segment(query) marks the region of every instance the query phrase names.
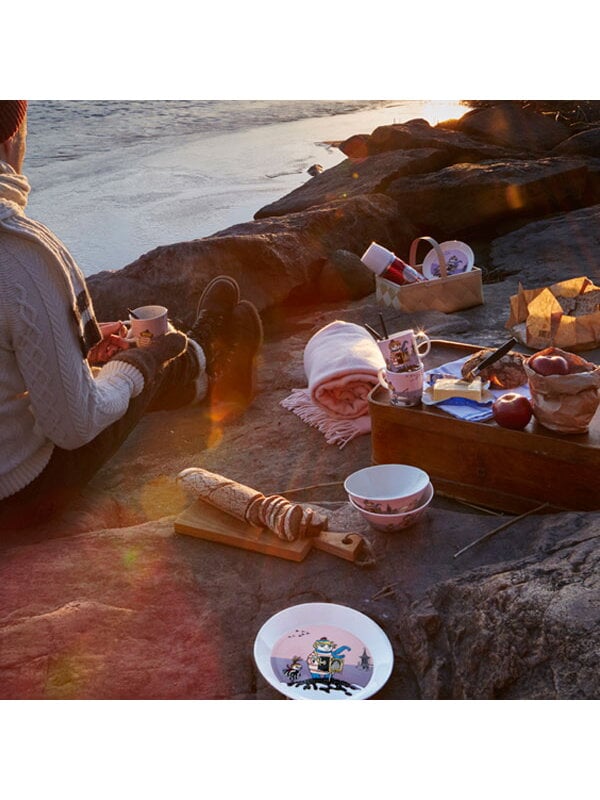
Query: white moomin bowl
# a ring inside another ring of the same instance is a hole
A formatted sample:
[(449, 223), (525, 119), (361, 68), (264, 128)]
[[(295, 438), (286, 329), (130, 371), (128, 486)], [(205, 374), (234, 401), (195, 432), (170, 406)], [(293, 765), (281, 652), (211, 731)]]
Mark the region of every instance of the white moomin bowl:
[(407, 512), (392, 514), (379, 514), (367, 511), (359, 507), (350, 499), (349, 502), (364, 518), (373, 527), (378, 530), (391, 533), (406, 529), (420, 520), (424, 515), (434, 496), (434, 491), (433, 486), (430, 482), (424, 496), (422, 504), (418, 507)]

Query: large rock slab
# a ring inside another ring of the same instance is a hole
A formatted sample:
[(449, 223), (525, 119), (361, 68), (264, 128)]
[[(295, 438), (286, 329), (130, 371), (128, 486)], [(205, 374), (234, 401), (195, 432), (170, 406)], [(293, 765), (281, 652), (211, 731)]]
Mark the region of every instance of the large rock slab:
[(451, 162), (447, 155), (433, 148), (422, 148), (408, 151), (397, 151), (375, 155), (364, 159), (348, 159), (318, 175), (280, 199), (260, 209), (254, 215), (256, 219), (293, 213), (317, 206), (363, 194), (384, 192), (388, 183), (401, 176), (436, 171)]
[[(286, 316), (286, 335), (273, 337), (270, 330), (259, 364), (259, 395), (243, 417), (232, 419), (214, 418), (204, 406), (147, 415), (67, 516), (44, 528), (1, 538), (0, 545), (0, 698), (105, 699), (161, 698), (200, 699), (279, 697), (260, 679), (251, 657), (253, 639), (262, 621), (286, 605), (308, 599), (364, 605), (364, 590), (373, 594), (387, 577), (383, 572), (357, 580), (364, 570), (323, 553), (311, 553), (301, 565), (174, 534), (172, 519), (190, 503), (174, 482), (179, 471), (190, 466), (201, 466), (269, 493), (294, 490), (294, 498), (312, 503), (343, 501), (342, 478), (360, 466), (370, 464), (370, 437), (362, 436), (342, 449), (326, 444), (323, 436), (278, 404), (293, 388), (306, 385), (301, 359), (309, 336), (335, 318), (377, 324), (378, 309), (372, 297), (343, 306), (337, 304), (307, 313), (297, 309)], [(360, 520), (340, 516), (339, 523), (352, 530)]]
[(244, 297), (254, 302), (260, 312), (301, 297), (316, 304), (321, 300), (315, 289), (322, 267), (335, 251), (342, 249), (361, 254), (373, 239), (385, 243), (410, 243), (416, 232), (407, 221), (399, 217), (395, 201), (383, 195), (361, 195), (345, 201), (337, 201), (305, 212), (241, 224), (206, 238), (157, 248), (119, 271), (96, 273), (88, 281), (97, 315), (104, 320), (125, 318), (128, 307), (159, 302), (168, 307), (171, 314), (187, 325), (193, 322), (198, 299), (206, 283), (217, 275), (225, 273), (238, 280)]
[(339, 143), (339, 149), (352, 159), (360, 158), (394, 150), (410, 150), (419, 148), (432, 148), (442, 151), (451, 163), (508, 158), (515, 158), (522, 148), (499, 147), (468, 135), (443, 124), (432, 126), (425, 120), (414, 120), (401, 124), (380, 126), (369, 135), (359, 134)]
[[(537, 536), (544, 542), (533, 556), (483, 569), (437, 586), (399, 619), (399, 635), (423, 699), (599, 699), (597, 657), (600, 644), (600, 514), (582, 514), (538, 520)], [(564, 539), (558, 525), (566, 525), (574, 532)]]
[[(262, 623), (285, 607), (304, 602), (341, 603), (365, 613), (381, 626), (392, 643), (395, 661), (392, 677), (377, 695), (379, 699), (600, 697), (594, 650), (598, 645), (598, 516), (566, 514), (529, 518), (456, 560), (453, 554), (479, 536), (483, 527), (496, 525), (498, 520), (450, 507), (439, 497), (422, 523), (396, 537), (369, 530), (348, 503), (311, 504), (330, 516), (330, 528), (360, 531), (369, 543), (371, 564), (363, 567), (314, 550), (300, 564), (174, 533), (172, 515), (139, 525), (63, 535), (0, 546), (0, 662), (2, 699), (281, 699), (262, 677), (252, 659), (253, 641)], [(323, 455), (332, 465), (341, 453), (334, 448)], [(310, 478), (311, 463), (307, 458), (304, 479)], [(364, 463), (352, 446), (356, 467)]]
[(597, 256), (600, 251), (600, 204), (565, 214), (554, 215), (543, 220), (534, 222), (494, 240), (491, 247), (491, 263), (493, 267), (514, 274), (526, 289), (549, 285), (570, 277), (587, 276), (600, 285), (600, 263)]
[(570, 135), (570, 127), (564, 122), (556, 119), (552, 116), (541, 114), (529, 109), (520, 108), (511, 102), (498, 104), (492, 107), (472, 110), (459, 119), (455, 126), (458, 131), (481, 138), (497, 145), (514, 148), (532, 153), (541, 154), (555, 147)]
[(35, 545), (17, 547), (4, 553), (0, 566), (3, 619), (0, 629), (0, 670), (3, 676), (0, 691), (2, 699), (50, 699), (225, 698), (233, 691), (219, 664), (222, 635), (220, 624), (196, 590), (194, 574), (178, 556), (177, 544), (172, 534), (172, 524), (161, 522), (144, 526), (55, 538)]
[(456, 164), (425, 176), (400, 178), (389, 185), (386, 192), (397, 201), (401, 210), (414, 224), (435, 237), (454, 238), (462, 232), (488, 226), (492, 223), (536, 215), (543, 216), (554, 212), (569, 210), (583, 205), (587, 182), (587, 167), (575, 159), (545, 158), (531, 161), (485, 162), (478, 164)]
[(597, 158), (600, 157), (600, 127), (595, 127), (576, 134), (561, 142), (554, 148), (554, 152), (561, 155), (584, 155)]

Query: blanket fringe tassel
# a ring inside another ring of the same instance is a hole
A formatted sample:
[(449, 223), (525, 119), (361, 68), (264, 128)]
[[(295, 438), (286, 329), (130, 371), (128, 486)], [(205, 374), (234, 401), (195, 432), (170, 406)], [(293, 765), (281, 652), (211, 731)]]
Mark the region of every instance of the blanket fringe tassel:
[(291, 395), (280, 402), (281, 406), (294, 413), (307, 424), (318, 429), (324, 436), (328, 444), (333, 444), (342, 449), (357, 436), (369, 433), (371, 429), (371, 421), (369, 415), (353, 419), (342, 419), (334, 418), (323, 409), (315, 405), (307, 391), (300, 389), (293, 389)]

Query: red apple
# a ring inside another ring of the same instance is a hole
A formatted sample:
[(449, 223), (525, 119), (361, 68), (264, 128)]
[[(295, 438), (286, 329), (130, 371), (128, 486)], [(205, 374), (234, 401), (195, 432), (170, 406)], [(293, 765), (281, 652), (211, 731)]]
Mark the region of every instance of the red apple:
[(502, 395), (493, 402), (492, 409), (494, 418), (498, 425), (507, 428), (518, 430), (524, 429), (530, 421), (533, 411), (532, 406), (528, 398), (517, 393), (511, 392)]
[(570, 366), (568, 362), (563, 356), (557, 355), (540, 355), (534, 355), (529, 359), (528, 364), (530, 368), (540, 375), (544, 376), (553, 375), (565, 375), (570, 373)]

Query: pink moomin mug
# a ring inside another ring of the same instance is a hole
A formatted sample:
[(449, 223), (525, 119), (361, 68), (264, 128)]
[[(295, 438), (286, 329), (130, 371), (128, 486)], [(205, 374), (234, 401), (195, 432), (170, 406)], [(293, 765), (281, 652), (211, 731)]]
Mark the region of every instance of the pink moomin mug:
[(392, 372), (403, 372), (422, 366), (421, 358), (426, 356), (431, 348), (431, 342), (429, 338), (424, 332), (408, 329), (394, 334), (377, 342), (386, 364), (387, 369)]
[(390, 403), (397, 406), (408, 407), (419, 405), (421, 402), (424, 383), (424, 368), (421, 366), (410, 371), (394, 372), (381, 368), (378, 374), (379, 381), (382, 387), (387, 389), (390, 393)]

